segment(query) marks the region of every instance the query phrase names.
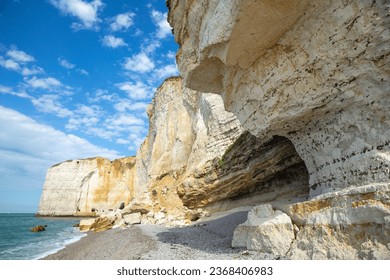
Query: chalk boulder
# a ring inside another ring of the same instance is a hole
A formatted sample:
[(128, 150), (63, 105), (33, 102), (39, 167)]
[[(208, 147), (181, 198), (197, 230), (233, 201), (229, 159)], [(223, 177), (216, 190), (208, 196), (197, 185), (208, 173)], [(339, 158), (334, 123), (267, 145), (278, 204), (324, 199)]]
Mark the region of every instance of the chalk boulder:
[(232, 243), (232, 247), (244, 247), (250, 250), (257, 250), (266, 253), (283, 256), (290, 250), (294, 237), (294, 228), (290, 217), (284, 213), (278, 210), (274, 211), (270, 204), (255, 206), (248, 214), (248, 218), (246, 222), (240, 225), (235, 229)]

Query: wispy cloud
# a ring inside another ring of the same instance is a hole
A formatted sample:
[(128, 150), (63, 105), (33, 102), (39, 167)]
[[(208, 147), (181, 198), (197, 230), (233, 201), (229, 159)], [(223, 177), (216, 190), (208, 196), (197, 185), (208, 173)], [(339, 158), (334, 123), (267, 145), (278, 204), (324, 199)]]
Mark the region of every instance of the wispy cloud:
[(110, 27), (113, 32), (128, 30), (126, 29), (128, 29), (134, 24), (133, 19), (135, 17), (135, 13), (129, 12), (127, 13), (125, 13), (119, 14), (113, 18), (112, 17)]
[(25, 63), (35, 61), (34, 57), (28, 54), (23, 51), (21, 51), (16, 49), (12, 49), (7, 52), (7, 55), (14, 60), (21, 63)]
[(163, 13), (159, 11), (153, 10), (152, 9), (151, 16), (153, 21), (157, 28), (156, 34), (157, 38), (161, 39), (165, 38), (169, 35), (172, 34), (170, 25), (169, 24), (167, 20), (167, 13)]
[(150, 59), (146, 53), (142, 52), (141, 52), (129, 58), (126, 58), (125, 62), (124, 67), (126, 70), (134, 72), (145, 73), (151, 71), (155, 66), (154, 62)]
[(73, 70), (83, 75), (87, 75), (88, 77), (89, 73), (86, 70), (79, 68), (74, 64), (70, 62), (64, 58), (58, 58), (58, 61), (59, 65), (65, 69), (69, 70)]
[(21, 69), (21, 74), (24, 76), (29, 76), (33, 75), (42, 74), (44, 73), (44, 71), (41, 67), (35, 66), (31, 66), (33, 67), (23, 67), (22, 71)]
[(8, 70), (16, 71), (20, 71), (21, 69), (20, 65), (15, 61), (11, 59), (5, 59), (4, 57), (0, 56), (0, 66)]
[(122, 38), (119, 38), (111, 35), (107, 35), (103, 37), (102, 41), (103, 45), (112, 48), (116, 48), (120, 47), (127, 46), (127, 45)]
[[(117, 139), (125, 139), (129, 133), (137, 134), (139, 138), (143, 138), (147, 132), (147, 128), (145, 120), (129, 112), (119, 112), (115, 114), (105, 112), (98, 106), (94, 105), (89, 107), (84, 105), (79, 107), (79, 109), (75, 111), (73, 116), (68, 121), (65, 128), (70, 131), (77, 131), (82, 130), (83, 133), (109, 141), (115, 141), (118, 145)], [(135, 147), (134, 151), (139, 147)], [(129, 143), (123, 143), (127, 145)]]
[(19, 97), (21, 98), (32, 99), (33, 97), (24, 91), (15, 91), (13, 88), (6, 86), (0, 84), (0, 93), (5, 94), (7, 94)]
[(90, 117), (97, 117), (102, 116), (102, 110), (99, 106), (95, 105), (89, 106), (82, 104), (78, 104), (77, 107), (78, 107), (76, 111), (75, 112), (82, 115)]
[(144, 141), (144, 137), (140, 137), (140, 134), (134, 133), (130, 133), (126, 138), (122, 138), (116, 139), (116, 143), (119, 144), (124, 145), (128, 145), (128, 149), (130, 150), (134, 150), (138, 149), (143, 142)]
[(167, 58), (174, 60), (176, 59), (176, 53), (172, 51), (168, 51), (167, 55), (166, 53)]
[(127, 99), (122, 99), (115, 102), (114, 107), (117, 111), (121, 112), (132, 111), (140, 111), (145, 112), (148, 105), (148, 103), (144, 102), (135, 102), (131, 100)]
[(0, 93), (10, 93), (12, 92), (12, 88), (10, 87), (5, 86), (0, 84)]
[(169, 64), (157, 69), (156, 70), (155, 72), (158, 77), (158, 78), (162, 79), (169, 78), (167, 77), (178, 75), (178, 70), (176, 64)]
[(147, 54), (150, 54), (154, 52), (160, 47), (161, 47), (161, 43), (160, 41), (156, 39), (151, 39), (153, 40), (145, 40), (145, 42), (142, 46), (142, 50)]
[(101, 0), (95, 0), (87, 2), (82, 0), (50, 0), (50, 3), (58, 9), (65, 15), (70, 15), (77, 18), (81, 22), (76, 22), (72, 24), (72, 28), (76, 30), (85, 29), (93, 30), (98, 28), (98, 24), (101, 20), (99, 19), (98, 14), (99, 10), (104, 6)]
[(46, 94), (32, 100), (32, 103), (38, 111), (45, 113), (48, 113), (53, 114), (61, 118), (73, 117), (74, 113), (72, 111), (64, 107), (59, 101), (60, 97), (59, 95), (51, 94)]
[(30, 55), (23, 51), (17, 49), (17, 48), (13, 46), (5, 53), (6, 57), (0, 56), (0, 66), (8, 70), (13, 71), (19, 72), (21, 75), (26, 76), (34, 75), (44, 73), (44, 71), (42, 68), (35, 65), (30, 66), (29, 63), (35, 61), (35, 58), (31, 55)]
[(128, 97), (134, 100), (142, 100), (149, 99), (152, 95), (154, 91), (154, 88), (153, 88), (147, 84), (139, 81), (135, 82), (127, 81), (129, 82), (125, 82), (116, 84), (117, 87), (121, 90), (127, 93)]
[(99, 122), (100, 121), (99, 118), (95, 117), (74, 117), (69, 119), (67, 124), (66, 125), (66, 129), (71, 130), (78, 130), (82, 128), (87, 130), (84, 132), (87, 132), (91, 130), (91, 127), (95, 127)]
[(34, 77), (30, 79), (26, 79), (27, 84), (34, 88), (48, 89), (47, 90), (54, 88), (52, 87), (57, 87), (62, 86), (62, 83), (58, 80), (54, 78), (50, 77), (46, 78), (40, 78)]
[(128, 149), (131, 150), (135, 150), (139, 148), (142, 143), (143, 143), (145, 139), (144, 137), (140, 137), (140, 134), (136, 133), (133, 133), (128, 136), (128, 139), (130, 139)]
[(83, 69), (77, 69), (77, 70), (80, 74), (88, 76), (89, 74), (89, 72)]
[(145, 123), (142, 119), (138, 118), (131, 114), (118, 114), (107, 118), (106, 123), (107, 121), (107, 127), (117, 131), (127, 131), (132, 130), (131, 126), (143, 126)]
[(58, 61), (59, 65), (66, 69), (72, 69), (76, 67), (76, 65), (71, 63), (65, 59), (61, 58), (58, 58)]
[(103, 101), (112, 102), (117, 100), (118, 98), (119, 97), (115, 94), (110, 93), (108, 90), (98, 89), (93, 93), (88, 94), (88, 102), (93, 103), (97, 103)]

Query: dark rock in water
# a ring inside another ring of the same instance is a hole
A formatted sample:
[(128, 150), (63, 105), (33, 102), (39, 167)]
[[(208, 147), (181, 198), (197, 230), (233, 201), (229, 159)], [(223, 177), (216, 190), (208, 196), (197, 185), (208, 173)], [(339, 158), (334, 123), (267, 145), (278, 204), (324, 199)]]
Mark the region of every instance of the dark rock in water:
[(32, 228), (31, 229), (32, 232), (36, 232), (45, 231), (47, 226), (48, 225), (38, 225)]
[(78, 228), (80, 224), (78, 223), (76, 224), (74, 224), (73, 227), (77, 227)]

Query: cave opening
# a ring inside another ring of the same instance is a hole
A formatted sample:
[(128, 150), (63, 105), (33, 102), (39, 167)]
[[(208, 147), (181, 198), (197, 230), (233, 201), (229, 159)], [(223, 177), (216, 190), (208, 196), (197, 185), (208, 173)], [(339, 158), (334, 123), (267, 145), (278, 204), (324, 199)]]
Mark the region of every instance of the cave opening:
[(292, 142), (286, 137), (275, 135), (269, 141), (265, 142), (245, 131), (226, 152), (223, 157), (224, 165), (220, 166), (218, 170), (218, 176), (221, 183), (219, 193), (224, 194), (225, 198), (206, 207), (211, 210), (215, 207), (220, 209), (221, 205), (227, 209), (244, 206), (252, 206), (264, 203), (270, 203), (276, 205), (288, 204), (307, 200), (309, 196), (309, 175), (308, 170), (302, 158), (298, 155)]

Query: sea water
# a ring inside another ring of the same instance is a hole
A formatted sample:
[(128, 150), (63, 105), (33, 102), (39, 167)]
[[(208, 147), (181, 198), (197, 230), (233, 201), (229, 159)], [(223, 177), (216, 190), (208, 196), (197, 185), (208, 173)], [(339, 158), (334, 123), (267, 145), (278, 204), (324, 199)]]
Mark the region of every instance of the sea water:
[[(14, 213), (0, 213), (0, 260), (27, 260), (38, 259), (48, 255), (54, 253), (63, 248), (68, 244), (75, 242), (82, 238), (85, 234), (79, 232), (79, 228), (73, 226), (79, 222), (79, 219), (71, 218), (41, 218), (36, 217), (31, 213), (26, 214)], [(37, 225), (47, 225), (46, 230), (41, 232), (31, 232), (30, 229)]]

